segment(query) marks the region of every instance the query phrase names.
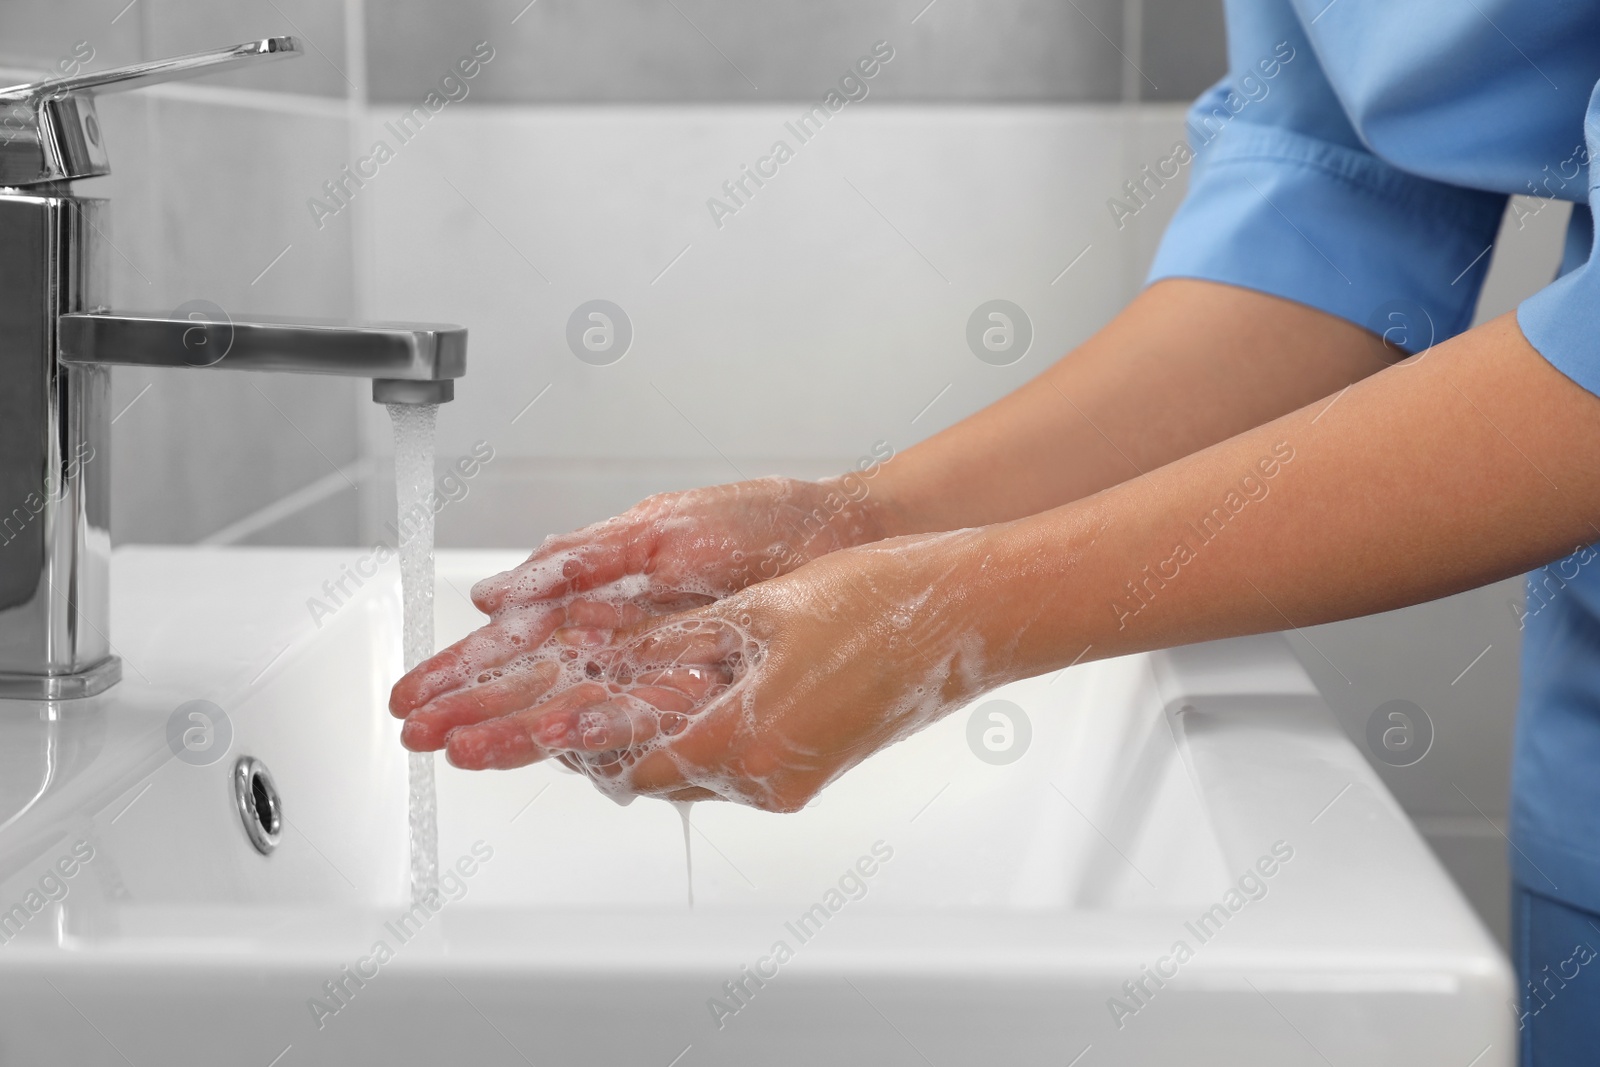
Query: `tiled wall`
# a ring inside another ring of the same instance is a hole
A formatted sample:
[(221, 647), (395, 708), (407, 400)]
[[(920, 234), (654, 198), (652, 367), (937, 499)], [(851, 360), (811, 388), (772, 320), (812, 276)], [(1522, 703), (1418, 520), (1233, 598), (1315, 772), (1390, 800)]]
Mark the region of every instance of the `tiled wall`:
[[(306, 58), (224, 78), (101, 101), (116, 175), (96, 184), (113, 199), (117, 304), (162, 310), (202, 297), (234, 312), (441, 318), (470, 326), (472, 370), (439, 422), (445, 457), (487, 439), (497, 456), (440, 517), (443, 544), (517, 546), (614, 512), (651, 491), (776, 470), (809, 476), (841, 468), (881, 437), (903, 448), (1012, 388), (1107, 319), (1135, 290), (1179, 187), (1118, 232), (1103, 203), (1138, 166), (1162, 156), (1179, 131), (1180, 104), (1216, 77), (1223, 57), (1216, 0), (825, 0), (788, 4), (727, 0), (136, 0), (11, 0), (0, 8), (0, 64), (20, 73), (49, 69), (87, 40), (100, 67), (287, 31), (307, 42)], [(392, 508), (386, 424), (358, 383), (292, 377), (116, 372), (114, 529), (118, 542), (215, 540), (291, 544), (370, 542)], [(1505, 583), (1441, 603), (1297, 634), (1296, 646), (1358, 744), (1373, 708), (1394, 697), (1421, 703), (1437, 726), (1436, 750), (1414, 768), (1378, 767), (1492, 926), (1502, 932), (1507, 755), (1518, 642)], [(878, 39), (896, 48), (864, 103), (851, 105), (735, 215), (715, 226), (705, 204)], [(361, 156), (479, 40), (496, 49), (462, 103), (449, 105), (320, 231), (304, 204), (341, 165)], [(1535, 228), (1501, 234), (1483, 311), (1502, 311), (1548, 278), (1559, 219), (1543, 211)], [(1022, 304), (1038, 330), (1030, 355), (1006, 369), (983, 365), (965, 348), (964, 321), (976, 303), (999, 296)], [(601, 297), (625, 307), (636, 332), (629, 354), (611, 367), (583, 364), (567, 349), (566, 321), (578, 304)]]

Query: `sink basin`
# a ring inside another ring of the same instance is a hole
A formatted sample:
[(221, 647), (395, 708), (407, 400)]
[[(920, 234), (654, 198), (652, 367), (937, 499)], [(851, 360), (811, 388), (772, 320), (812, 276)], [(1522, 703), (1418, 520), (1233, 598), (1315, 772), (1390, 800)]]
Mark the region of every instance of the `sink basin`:
[[(1513, 1064), (1513, 983), (1505, 960), (1388, 793), (1341, 732), (1285, 643), (1274, 635), (1116, 659), (1009, 686), (858, 767), (798, 815), (700, 803), (692, 812), (693, 908), (689, 907), (683, 823), (667, 803), (612, 804), (576, 775), (547, 766), (478, 775), (439, 765), (441, 907), (412, 911), (407, 886), (405, 755), (384, 702), (401, 665), (397, 569), (356, 581), (352, 551), (125, 548), (114, 555), (112, 634), (126, 680), (104, 695), (72, 704), (0, 703), (0, 1064), (162, 1064), (537, 1063), (693, 1067), (714, 1064), (1329, 1064)], [(519, 560), (514, 552), (441, 552), (435, 610), (441, 645), (476, 626), (470, 583)], [(266, 856), (250, 844), (232, 780), (240, 756), (268, 767), (282, 805), (279, 844)], [(981, 740), (996, 723), (1012, 727), (1007, 763)], [(209, 745), (169, 741), (198, 725)]]

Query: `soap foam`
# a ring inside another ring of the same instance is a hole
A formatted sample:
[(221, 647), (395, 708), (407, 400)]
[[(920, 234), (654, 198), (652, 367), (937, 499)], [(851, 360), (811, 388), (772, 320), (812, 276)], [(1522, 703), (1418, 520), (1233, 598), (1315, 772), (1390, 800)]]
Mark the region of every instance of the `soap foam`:
[[(515, 594), (547, 588), (590, 550), (580, 545), (490, 581), (506, 581), (513, 594), (504, 598), (488, 626), (473, 635), (457, 664), (435, 669), (442, 690), (472, 688), (535, 671), (550, 672), (554, 679), (537, 698), (536, 705), (553, 702), (566, 713), (540, 721), (534, 728), (535, 741), (621, 804), (634, 799), (632, 768), (652, 752), (670, 751), (669, 744), (705, 715), (739, 693), (751, 671), (763, 663), (766, 647), (739, 624), (728, 619), (670, 616), (705, 603), (710, 595), (679, 585), (668, 588), (648, 574), (630, 574), (602, 587), (533, 600)], [(598, 611), (642, 631), (615, 644), (610, 627), (598, 627), (600, 644), (584, 647), (552, 638), (532, 643), (553, 625), (566, 626), (571, 615), (593, 615)]]

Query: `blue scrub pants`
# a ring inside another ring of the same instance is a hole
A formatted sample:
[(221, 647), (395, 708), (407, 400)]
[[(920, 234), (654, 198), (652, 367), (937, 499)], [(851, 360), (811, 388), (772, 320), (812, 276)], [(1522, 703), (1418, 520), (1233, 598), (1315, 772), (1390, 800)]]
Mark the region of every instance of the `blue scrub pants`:
[(1519, 983), (1520, 1064), (1524, 1067), (1591, 1067), (1600, 1063), (1600, 914), (1584, 911), (1515, 885), (1513, 889), (1513, 956)]

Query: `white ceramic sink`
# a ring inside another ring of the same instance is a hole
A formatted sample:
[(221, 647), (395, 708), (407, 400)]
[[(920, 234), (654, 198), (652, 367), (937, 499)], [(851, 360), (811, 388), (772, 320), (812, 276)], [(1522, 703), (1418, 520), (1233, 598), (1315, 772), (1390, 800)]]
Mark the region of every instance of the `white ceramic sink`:
[[(385, 697), (400, 668), (397, 571), (386, 568), (317, 626), (306, 603), (360, 558), (359, 551), (127, 549), (114, 556), (113, 637), (126, 679), (107, 695), (66, 705), (0, 701), (0, 943), (0, 1065), (449, 1063), (477, 1065), (954, 1064), (1510, 1065), (1514, 1058), (1507, 964), (1393, 800), (1339, 730), (1284, 642), (1271, 636), (1086, 665), (992, 694), (1024, 708), (1033, 736), (1020, 760), (998, 767), (974, 755), (965, 711), (855, 769), (803, 813), (783, 816), (703, 803), (693, 812), (694, 910), (687, 908), (682, 827), (672, 807), (649, 800), (618, 808), (577, 776), (547, 767), (476, 775), (440, 765), (440, 861), (466, 869), (438, 914), (408, 926), (405, 761)], [(286, 822), (278, 849), (263, 857), (248, 843), (230, 779), (239, 756), (259, 758), (274, 775)], [(467, 632), (479, 618), (464, 595), (475, 579), (517, 562), (515, 553), (442, 553), (436, 609), (441, 644)], [(166, 737), (174, 708), (205, 699), (224, 709), (233, 734), (226, 755), (206, 765), (176, 759)], [(1266, 856), (1271, 875), (1245, 883), (1258, 900), (1228, 892)]]

